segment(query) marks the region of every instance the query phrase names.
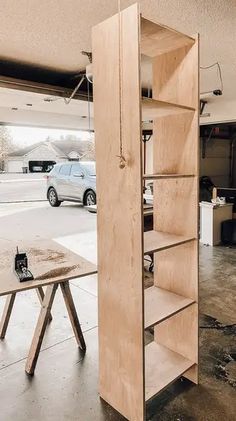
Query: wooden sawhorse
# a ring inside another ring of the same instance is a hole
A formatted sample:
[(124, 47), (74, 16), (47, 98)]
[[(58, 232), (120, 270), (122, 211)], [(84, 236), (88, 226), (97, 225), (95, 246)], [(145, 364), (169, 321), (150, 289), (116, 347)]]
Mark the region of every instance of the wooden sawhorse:
[[(7, 295), (7, 298), (0, 324), (0, 339), (4, 339), (6, 334), (17, 292), (23, 291), (29, 289), (36, 289), (41, 304), (41, 308), (31, 344), (26, 364), (25, 370), (27, 374), (33, 375), (37, 362), (43, 339), (47, 325), (52, 319), (51, 311), (54, 299), (58, 286), (60, 286), (70, 320), (77, 342), (82, 351), (86, 352), (86, 346), (70, 288), (69, 280), (79, 277), (83, 277), (97, 272), (95, 265), (88, 261), (51, 241), (45, 243), (51, 248), (43, 249), (43, 242), (35, 242), (34, 246), (39, 253), (32, 253), (38, 257), (35, 259), (30, 257), (30, 247), (29, 250), (29, 264), (33, 274), (36, 275), (34, 280), (20, 283), (11, 269), (0, 268), (0, 279), (6, 279), (6, 283), (0, 286), (0, 296)], [(38, 259), (42, 258), (42, 253), (48, 254), (48, 249), (52, 255), (56, 256), (55, 259), (45, 259), (44, 265), (40, 259), (40, 266), (38, 266)], [(45, 295), (42, 286), (46, 286)], [(58, 262), (58, 255), (62, 257)], [(55, 262), (57, 258), (57, 264), (55, 270)]]

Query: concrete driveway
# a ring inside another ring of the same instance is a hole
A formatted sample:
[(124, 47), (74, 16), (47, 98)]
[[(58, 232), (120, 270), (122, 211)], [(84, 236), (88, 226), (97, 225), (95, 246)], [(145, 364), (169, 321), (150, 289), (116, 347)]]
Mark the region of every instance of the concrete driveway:
[[(25, 239), (26, 240), (48, 239), (63, 238), (69, 236), (74, 238), (83, 233), (96, 232), (96, 215), (88, 212), (82, 205), (68, 202), (63, 202), (59, 208), (52, 208), (46, 199), (46, 180), (44, 174), (0, 174), (0, 239), (11, 240)], [(70, 241), (68, 242), (67, 247), (70, 248)]]
[(91, 214), (81, 205), (67, 203), (63, 203), (59, 208), (52, 208), (46, 200), (45, 202), (23, 203), (0, 203), (0, 239), (12, 240), (23, 239), (27, 240), (48, 239), (53, 239), (70, 235), (75, 235), (96, 230), (96, 214)]
[(0, 176), (0, 203), (17, 202), (23, 201), (40, 200), (46, 200), (46, 181), (45, 174), (8, 174), (2, 173)]

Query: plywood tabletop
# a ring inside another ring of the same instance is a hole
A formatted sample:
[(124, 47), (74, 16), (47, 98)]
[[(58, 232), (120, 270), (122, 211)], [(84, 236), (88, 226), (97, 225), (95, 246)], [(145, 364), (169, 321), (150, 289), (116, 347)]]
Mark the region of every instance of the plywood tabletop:
[[(92, 263), (51, 240), (41, 240), (29, 242), (18, 241), (18, 242), (0, 240), (0, 296), (29, 289), (73, 279), (86, 276), (97, 272), (96, 266)], [(19, 282), (14, 272), (14, 257), (16, 253), (16, 248), (17, 244), (19, 248), (19, 252), (27, 252), (29, 270), (34, 274), (34, 281)]]

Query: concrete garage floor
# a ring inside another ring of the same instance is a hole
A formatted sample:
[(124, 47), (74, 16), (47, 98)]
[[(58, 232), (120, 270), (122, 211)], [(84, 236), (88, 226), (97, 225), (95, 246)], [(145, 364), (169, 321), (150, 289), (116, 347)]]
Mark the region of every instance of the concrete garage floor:
[[(34, 377), (30, 379), (24, 372), (25, 361), (39, 310), (38, 299), (34, 291), (23, 292), (17, 299), (6, 339), (0, 343), (0, 421), (50, 420), (55, 421), (73, 420), (86, 421), (118, 421), (124, 419), (104, 402), (100, 400), (97, 392), (98, 370), (97, 323), (97, 284), (96, 275), (91, 277), (72, 281), (71, 286), (87, 344), (87, 352), (84, 357), (78, 350), (64, 306), (60, 292), (58, 290), (52, 313), (54, 317), (47, 330)], [(147, 420), (173, 421), (216, 420), (220, 418), (231, 421), (236, 420), (236, 315), (236, 254), (235, 249), (219, 247), (212, 248), (202, 246), (200, 251), (200, 385), (196, 387), (186, 380), (177, 382), (149, 404), (147, 412)], [(83, 219), (81, 233), (75, 236), (62, 227), (64, 237), (58, 238), (59, 242), (87, 257), (91, 256), (95, 260), (95, 248), (91, 241), (94, 236), (95, 215), (86, 215), (85, 210), (76, 208)], [(15, 228), (19, 236), (25, 225), (18, 222)], [(26, 222), (28, 212), (19, 214)], [(2, 310), (4, 303), (3, 297), (0, 301), (0, 310)], [(13, 214), (8, 219), (13, 224)], [(55, 236), (55, 226), (50, 233)], [(87, 227), (88, 233), (84, 230), (87, 219)], [(65, 210), (61, 208), (60, 213), (64, 215)], [(39, 216), (44, 209), (38, 209)], [(7, 223), (7, 216), (1, 219)], [(37, 236), (33, 228), (33, 237)], [(5, 235), (6, 231), (2, 222)]]

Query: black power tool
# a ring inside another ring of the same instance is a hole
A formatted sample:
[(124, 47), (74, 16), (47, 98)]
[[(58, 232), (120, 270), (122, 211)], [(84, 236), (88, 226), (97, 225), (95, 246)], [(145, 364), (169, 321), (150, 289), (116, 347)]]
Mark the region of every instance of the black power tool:
[(31, 272), (28, 268), (28, 259), (26, 253), (19, 253), (18, 246), (17, 248), (17, 252), (15, 256), (15, 272), (20, 282), (23, 282), (33, 280), (34, 278)]

